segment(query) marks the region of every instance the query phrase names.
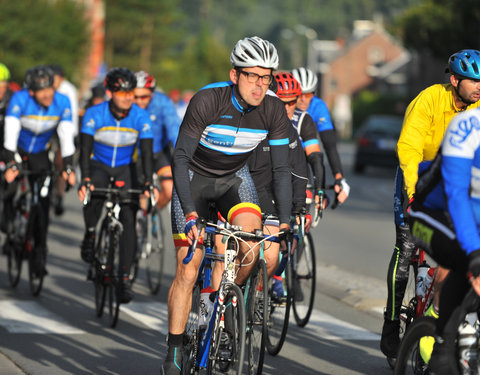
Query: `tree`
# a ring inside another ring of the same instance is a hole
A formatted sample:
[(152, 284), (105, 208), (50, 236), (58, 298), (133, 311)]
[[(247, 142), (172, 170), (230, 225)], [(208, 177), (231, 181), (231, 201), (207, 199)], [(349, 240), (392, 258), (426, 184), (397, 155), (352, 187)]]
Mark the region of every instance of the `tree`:
[(88, 44), (87, 22), (84, 17), (84, 12), (82, 7), (76, 3), (69, 0), (50, 1), (46, 0), (28, 0), (18, 1), (0, 0), (0, 57), (0, 61), (8, 66), (14, 80), (22, 83), (26, 69), (39, 64), (59, 64), (63, 66), (68, 76), (78, 83), (80, 79), (81, 70)]
[(396, 28), (398, 33), (402, 38), (406, 47), (419, 51), (428, 51), (434, 56), (445, 60), (449, 56), (456, 51), (466, 48), (470, 48), (479, 49), (480, 43), (480, 10), (477, 0), (424, 0), (422, 4), (410, 8), (403, 16), (398, 19)]

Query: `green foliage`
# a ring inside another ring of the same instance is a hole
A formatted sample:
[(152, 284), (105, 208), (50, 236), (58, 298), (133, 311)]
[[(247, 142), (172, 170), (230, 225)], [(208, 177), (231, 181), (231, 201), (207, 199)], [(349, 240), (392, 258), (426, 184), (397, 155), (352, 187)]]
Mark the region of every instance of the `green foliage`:
[(81, 68), (88, 44), (87, 24), (84, 15), (83, 8), (74, 2), (67, 0), (50, 1), (46, 0), (22, 0), (16, 1), (0, 0), (0, 57), (0, 61), (9, 66), (13, 79), (19, 82), (23, 82), (25, 70), (39, 64), (62, 64), (68, 76), (76, 78)]
[(466, 48), (472, 48), (479, 49), (480, 41), (480, 9), (478, 0), (425, 0), (419, 5), (411, 8), (401, 17), (397, 21), (396, 29), (407, 47), (416, 50), (426, 50), (432, 53), (436, 57), (444, 59), (456, 51)]
[(359, 128), (369, 115), (374, 114), (381, 114), (398, 115), (403, 116), (406, 108), (407, 98), (395, 94), (374, 92), (367, 90), (359, 92), (352, 102), (353, 120), (353, 129), (354, 131)]

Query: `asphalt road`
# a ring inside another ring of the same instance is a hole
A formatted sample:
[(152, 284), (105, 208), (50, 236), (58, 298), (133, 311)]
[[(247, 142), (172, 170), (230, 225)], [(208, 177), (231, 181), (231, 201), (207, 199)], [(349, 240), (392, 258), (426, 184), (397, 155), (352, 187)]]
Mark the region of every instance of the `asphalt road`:
[[(17, 289), (11, 289), (8, 283), (5, 257), (0, 257), (0, 353), (0, 374), (158, 374), (166, 350), (165, 335), (167, 331), (166, 295), (173, 276), (174, 264), (173, 246), (167, 251), (164, 284), (158, 296), (151, 296), (146, 285), (145, 273), (142, 268), (134, 290), (136, 295), (133, 302), (123, 306), (117, 328), (110, 329), (105, 318), (97, 318), (94, 312), (93, 287), (91, 282), (86, 281), (86, 267), (80, 259), (79, 244), (84, 230), (80, 204), (71, 191), (66, 198), (66, 214), (61, 217), (52, 216), (49, 237), (48, 275), (41, 296), (31, 297), (25, 269)], [(334, 211), (328, 211), (314, 232), (315, 244), (319, 267), (315, 311), (309, 324), (303, 330), (291, 322), (285, 346), (277, 358), (266, 355), (265, 374), (346, 374), (390, 374), (391, 372), (378, 348), (381, 325), (381, 312), (386, 296), (384, 281), (393, 243), (392, 204), (393, 171), (373, 170), (362, 176), (349, 175), (353, 147), (349, 145), (341, 145), (341, 153), (348, 180), (352, 187), (351, 197), (344, 206)]]

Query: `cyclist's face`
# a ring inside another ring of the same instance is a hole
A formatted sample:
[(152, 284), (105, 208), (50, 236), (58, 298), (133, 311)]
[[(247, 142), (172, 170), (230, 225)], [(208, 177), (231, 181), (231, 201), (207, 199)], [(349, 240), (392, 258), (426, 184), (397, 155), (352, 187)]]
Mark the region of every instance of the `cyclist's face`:
[(121, 110), (128, 110), (131, 108), (134, 101), (134, 92), (133, 90), (129, 91), (125, 91), (121, 90), (122, 91), (118, 91), (111, 93), (111, 99), (116, 106)]
[(143, 109), (146, 109), (148, 105), (149, 105), (152, 98), (153, 94), (151, 90), (147, 88), (135, 88), (134, 93), (135, 103)]
[(6, 81), (0, 81), (0, 99), (1, 101), (4, 97), (7, 90), (8, 84), (8, 82)]
[(298, 101), (297, 102), (298, 97), (297, 96), (294, 96), (286, 98), (281, 98), (281, 99), (284, 103), (287, 114), (290, 120), (291, 119), (292, 119), (296, 106)]
[(302, 93), (299, 97), (297, 104), (297, 106), (300, 110), (305, 111), (307, 110), (314, 95), (313, 93)]
[(49, 107), (52, 104), (55, 91), (56, 90), (52, 87), (45, 87), (47, 88), (40, 89), (36, 91), (30, 91), (31, 94), (37, 102), (41, 105), (45, 107)]
[[(263, 83), (262, 79), (258, 79), (256, 82), (252, 83), (249, 82), (246, 75), (239, 73), (237, 70), (233, 69), (230, 72), (230, 78), (234, 84), (238, 85), (238, 89), (242, 98), (251, 106), (257, 106), (261, 104), (264, 98), (269, 87), (269, 84)], [(264, 68), (260, 67), (248, 67), (246, 68), (242, 68), (242, 71), (249, 73), (254, 73), (260, 76), (271, 75), (271, 69)]]
[(480, 100), (480, 80), (462, 79), (458, 84), (457, 80), (457, 88), (460, 96), (471, 103), (466, 103), (466, 104), (475, 103)]

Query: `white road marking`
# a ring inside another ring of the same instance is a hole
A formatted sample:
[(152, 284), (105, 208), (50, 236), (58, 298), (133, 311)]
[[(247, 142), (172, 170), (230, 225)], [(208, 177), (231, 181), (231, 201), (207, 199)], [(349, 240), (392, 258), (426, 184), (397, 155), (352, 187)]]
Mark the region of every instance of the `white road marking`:
[[(380, 336), (365, 329), (341, 320), (320, 311), (314, 310), (307, 326), (310, 333), (321, 339), (328, 340), (349, 340), (372, 341), (378, 341)], [(121, 310), (147, 326), (166, 335), (168, 332), (168, 316), (166, 303), (159, 302), (151, 303), (138, 303), (134, 302), (127, 305), (121, 305)], [(289, 325), (296, 325), (292, 311)]]
[(86, 332), (80, 329), (74, 327), (65, 322), (61, 316), (51, 312), (43, 307), (38, 303), (34, 301), (17, 301), (7, 300), (5, 301), (0, 301), (0, 326), (3, 326), (9, 333), (62, 334), (85, 334)]

